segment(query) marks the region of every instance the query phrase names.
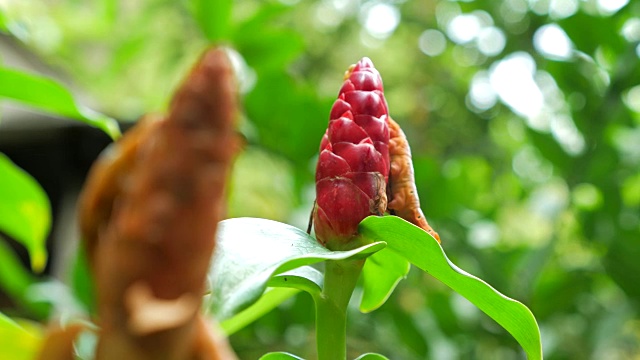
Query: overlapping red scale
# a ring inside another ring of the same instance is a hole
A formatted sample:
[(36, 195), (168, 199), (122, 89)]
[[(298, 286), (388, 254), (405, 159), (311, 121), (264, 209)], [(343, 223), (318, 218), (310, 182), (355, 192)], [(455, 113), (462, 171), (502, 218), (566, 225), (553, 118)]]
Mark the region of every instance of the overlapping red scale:
[(326, 178), (338, 177), (347, 173), (351, 171), (350, 167), (345, 159), (333, 153), (330, 148), (324, 150), (321, 152), (316, 171), (316, 180), (320, 180)]
[(363, 140), (370, 137), (368, 133), (352, 119), (349, 119), (345, 117), (341, 117), (330, 121), (328, 133), (332, 143), (348, 142), (351, 143), (359, 143)]
[(386, 170), (382, 155), (374, 147), (369, 138), (360, 144), (344, 143), (337, 143), (333, 145), (333, 150), (336, 155), (346, 160), (350, 167), (352, 172), (378, 172), (384, 175)]
[[(359, 222), (370, 214), (370, 205), (371, 199), (369, 195), (364, 192), (348, 177), (329, 177), (316, 182), (317, 198), (316, 200), (318, 205), (314, 214), (314, 221), (316, 236), (319, 241), (324, 244), (334, 241), (343, 242), (351, 238), (356, 233)], [(324, 203), (326, 206), (319, 206)]]
[(379, 212), (376, 204), (385, 191), (389, 170), (389, 131), (387, 123), (388, 109), (384, 96), (381, 77), (368, 58), (363, 58), (351, 70), (341, 88), (338, 97), (331, 110), (329, 126), (321, 142), (321, 151), (316, 172), (317, 205), (314, 214), (316, 236), (321, 243), (336, 241), (345, 243), (356, 233), (359, 222), (367, 216)]

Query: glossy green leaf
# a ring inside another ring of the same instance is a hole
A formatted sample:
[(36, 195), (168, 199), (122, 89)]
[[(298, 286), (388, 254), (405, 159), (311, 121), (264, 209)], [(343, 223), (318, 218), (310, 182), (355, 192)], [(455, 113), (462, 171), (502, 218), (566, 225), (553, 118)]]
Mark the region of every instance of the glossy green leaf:
[(354, 360), (388, 360), (388, 358), (380, 354), (374, 353), (365, 353)]
[(273, 287), (279, 287), (294, 288), (306, 291), (314, 297), (319, 295), (322, 290), (324, 275), (316, 269), (310, 266), (302, 266), (302, 267), (291, 270), (284, 273), (273, 276), (268, 282), (268, 286)]
[(209, 41), (214, 42), (225, 39), (228, 35), (232, 9), (233, 1), (231, 0), (193, 0), (192, 6), (193, 8), (193, 14), (198, 24)]
[(13, 250), (0, 238), (0, 288), (22, 308), (28, 311), (30, 315), (36, 318), (43, 319), (47, 317), (50, 309), (50, 305), (32, 300), (28, 295), (28, 289), (38, 281), (21, 263)]
[(33, 283), (35, 279), (22, 265), (16, 253), (2, 240), (0, 240), (0, 286), (4, 292), (11, 296), (11, 297), (18, 298), (22, 297), (27, 287)]
[(317, 270), (309, 266), (302, 266), (302, 267), (294, 269), (272, 277), (267, 284), (268, 288), (258, 301), (253, 304), (246, 309), (219, 324), (228, 336), (232, 334), (258, 319), (301, 290), (308, 292), (313, 296), (318, 296), (322, 288), (323, 278), (323, 274)]
[(247, 308), (220, 323), (220, 326), (227, 336), (231, 335), (257, 320), (269, 312), (288, 299), (300, 292), (300, 289), (290, 288), (268, 288), (261, 297), (257, 301)]
[(9, 158), (0, 153), (0, 203), (0, 230), (26, 247), (30, 255), (32, 269), (36, 271), (42, 271), (46, 265), (47, 257), (46, 241), (51, 225), (51, 212), (50, 205), (47, 195), (37, 182), (27, 173), (13, 164)]
[(359, 230), (362, 235), (374, 241), (385, 241), (388, 245), (388, 249), (400, 254), (419, 268), (427, 272), (466, 298), (493, 319), (515, 337), (526, 352), (529, 359), (542, 359), (542, 354), (540, 334), (536, 319), (528, 308), (519, 302), (503, 295), (481, 279), (467, 273), (450, 262), (437, 241), (423, 230), (398, 217), (392, 216), (385, 217), (367, 217), (360, 225)]
[(2, 313), (0, 313), (0, 359), (25, 360), (30, 360), (34, 358), (39, 350), (42, 340), (42, 334), (37, 332), (33, 329), (28, 330), (11, 319)]
[[(211, 309), (216, 318), (223, 321), (254, 303), (264, 292), (271, 277), (302, 266), (328, 260), (340, 260), (350, 258), (363, 258), (385, 247), (383, 242), (372, 243), (350, 251), (329, 251), (305, 232), (289, 225), (265, 219), (247, 218), (237, 218), (223, 221), (219, 224), (217, 235), (217, 248), (210, 272), (210, 280), (212, 292), (211, 301)], [(315, 276), (304, 286), (309, 286), (317, 280)]]
[(289, 353), (283, 352), (272, 352), (266, 354), (261, 357), (260, 356), (260, 360), (292, 360), (290, 359), (299, 360), (305, 360), (302, 358)]
[(102, 130), (109, 135), (113, 140), (120, 136), (120, 130), (117, 122), (113, 119), (101, 114), (95, 112), (76, 103), (71, 93), (59, 83), (45, 77), (25, 73), (11, 69), (0, 67), (0, 99), (5, 98), (21, 102), (32, 107), (58, 115), (81, 121)]
[(360, 305), (360, 311), (367, 313), (376, 310), (385, 303), (397, 285), (408, 273), (410, 269), (410, 264), (404, 257), (388, 249), (384, 249), (368, 257), (363, 269), (363, 293)]

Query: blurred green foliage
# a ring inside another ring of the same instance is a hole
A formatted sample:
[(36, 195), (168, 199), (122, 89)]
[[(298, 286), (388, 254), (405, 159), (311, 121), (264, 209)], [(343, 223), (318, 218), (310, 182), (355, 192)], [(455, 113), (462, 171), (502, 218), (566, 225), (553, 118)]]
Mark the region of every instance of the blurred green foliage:
[[(134, 120), (143, 113), (163, 109), (178, 80), (210, 40), (221, 40), (235, 51), (246, 115), (239, 126), (248, 139), (247, 149), (236, 165), (228, 216), (258, 216), (287, 222), (304, 229), (312, 205), (315, 155), (345, 69), (364, 55), (370, 57), (382, 74), (391, 115), (403, 126), (412, 146), (418, 188), (427, 218), (443, 239), (443, 247), (455, 263), (530, 307), (540, 325), (546, 359), (633, 359), (640, 356), (640, 116), (640, 3), (632, 1), (576, 0), (435, 1), (335, 0), (304, 1), (289, 0), (193, 1), (146, 0), (142, 1), (9, 0), (0, 3), (0, 25), (51, 65), (69, 74), (93, 101), (90, 105), (114, 117)], [(350, 315), (349, 344), (352, 355), (374, 350), (394, 359), (434, 359), (467, 358), (515, 359), (523, 356), (515, 340), (465, 300), (425, 274), (412, 270), (383, 308), (363, 316), (355, 307)], [(253, 359), (269, 350), (286, 350), (304, 357), (313, 356), (313, 301), (302, 293), (230, 338), (241, 358)]]
[(3, 314), (0, 314), (0, 354), (5, 358), (9, 358), (17, 360), (26, 360), (33, 359), (37, 354), (37, 352), (42, 342), (43, 336), (42, 332), (37, 325), (26, 321), (19, 323), (7, 317)]

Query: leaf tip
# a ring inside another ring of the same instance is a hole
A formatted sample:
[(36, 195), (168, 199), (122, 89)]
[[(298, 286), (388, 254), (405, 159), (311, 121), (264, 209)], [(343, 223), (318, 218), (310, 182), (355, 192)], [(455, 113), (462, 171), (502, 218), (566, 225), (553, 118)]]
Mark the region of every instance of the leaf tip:
[(112, 121), (107, 121), (106, 123), (105, 130), (108, 135), (115, 141), (119, 139), (122, 135), (120, 128), (116, 120), (110, 119)]
[(47, 263), (47, 259), (48, 255), (44, 248), (38, 248), (32, 250), (30, 256), (30, 262), (32, 271), (36, 273), (42, 273)]

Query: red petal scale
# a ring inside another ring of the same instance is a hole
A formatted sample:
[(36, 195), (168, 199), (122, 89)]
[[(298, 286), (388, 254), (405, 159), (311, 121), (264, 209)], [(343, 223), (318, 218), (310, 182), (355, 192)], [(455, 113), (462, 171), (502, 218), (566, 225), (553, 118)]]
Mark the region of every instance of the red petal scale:
[(387, 123), (388, 107), (384, 97), (382, 79), (369, 58), (363, 58), (348, 73), (330, 113), (330, 122), (326, 133), (321, 142), (321, 153), (318, 161), (316, 175), (316, 187), (317, 199), (313, 217), (317, 239), (331, 248), (348, 242), (357, 232), (357, 226), (367, 215), (378, 214), (386, 209), (386, 185), (389, 174), (389, 131)]

